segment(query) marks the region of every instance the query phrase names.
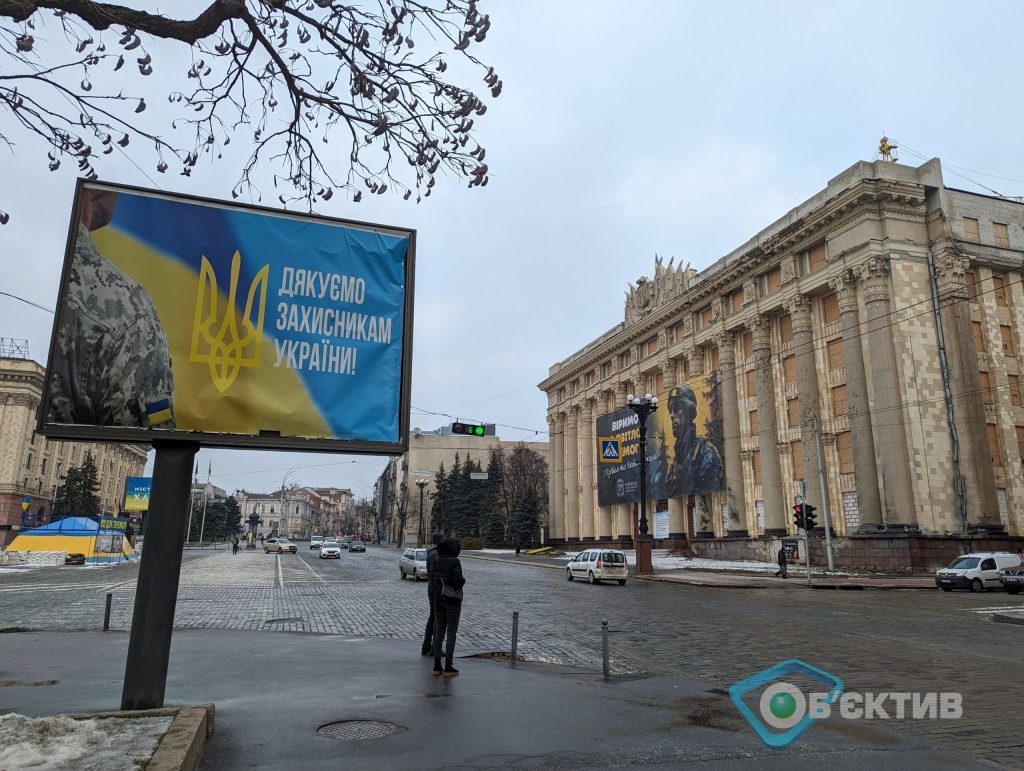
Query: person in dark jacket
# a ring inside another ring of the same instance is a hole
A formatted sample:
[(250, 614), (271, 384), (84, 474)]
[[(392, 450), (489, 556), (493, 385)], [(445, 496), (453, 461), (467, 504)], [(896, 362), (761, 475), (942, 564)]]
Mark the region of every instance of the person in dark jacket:
[(445, 538), (441, 532), (435, 532), (432, 536), (432, 544), (427, 550), (427, 588), (429, 608), (429, 614), (425, 629), (423, 641), (421, 648), (421, 654), (425, 656), (433, 655), (433, 640), (435, 621), (435, 606), (436, 596), (440, 591), (440, 585), (434, 577), (434, 571), (437, 559), (437, 545)]
[(779, 549), (777, 557), (779, 569), (775, 574), (776, 577), (787, 578), (787, 554), (784, 546)]
[[(437, 546), (437, 560), (433, 569), (439, 587), (435, 599), (435, 619), (433, 645), (434, 664), (433, 675), (455, 676), (460, 673), (452, 666), (455, 644), (460, 620), (462, 600), (445, 597), (443, 591), (446, 586), (456, 590), (461, 590), (465, 584), (461, 564), (458, 557), (461, 548), (455, 539), (448, 538), (441, 541)], [(446, 662), (443, 670), (441, 663), (441, 642), (446, 638), (445, 656)]]

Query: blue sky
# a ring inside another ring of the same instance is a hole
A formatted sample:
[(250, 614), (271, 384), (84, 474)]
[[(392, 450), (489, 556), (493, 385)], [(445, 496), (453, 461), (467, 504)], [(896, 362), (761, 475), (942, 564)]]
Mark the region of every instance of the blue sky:
[[(723, 3), (643, 2), (622, 2), (481, 2), (492, 19), (491, 32), (476, 54), (500, 73), (505, 89), (475, 124), (492, 173), (488, 187), (469, 189), (448, 178), (419, 206), (395, 196), (370, 196), (356, 205), (337, 195), (321, 213), (415, 228), (418, 238), (412, 425), (431, 429), (450, 420), (431, 412), (496, 423), (503, 439), (546, 439), (545, 398), (535, 387), (551, 366), (622, 320), (626, 283), (652, 271), (655, 252), (702, 268), (738, 246), (857, 161), (874, 159), (883, 132), (902, 146), (900, 160), (915, 165), (936, 155), (946, 164), (946, 185), (985, 192), (975, 181), (1006, 195), (1024, 195), (1019, 51), (1024, 29), (1024, 5), (1017, 3)], [(0, 169), (19, 184), (0, 196), (0, 207), (14, 216), (0, 231), (0, 286), (49, 307), (55, 300), (73, 187), (73, 166), (52, 174), (45, 169), (45, 152), (26, 135), (15, 135), (20, 145), (14, 155), (0, 148)], [(343, 486), (365, 495), (386, 459), (203, 450), (199, 467), (213, 463), (213, 481), (224, 488), (273, 489), (290, 467), (300, 483)], [(45, 360), (52, 317), (29, 306), (0, 296), (1, 336), (29, 339), (34, 359)], [(144, 170), (165, 189), (215, 197), (230, 198), (233, 168), (200, 163), (190, 179)], [(126, 160), (115, 158), (100, 170), (104, 179), (148, 186), (151, 180)], [(145, 87), (165, 89), (180, 53), (153, 47), (157, 72)]]

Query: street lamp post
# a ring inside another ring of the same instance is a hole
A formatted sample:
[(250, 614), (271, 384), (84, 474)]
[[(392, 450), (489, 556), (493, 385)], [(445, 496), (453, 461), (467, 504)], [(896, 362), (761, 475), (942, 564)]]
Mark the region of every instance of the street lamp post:
[(417, 546), (422, 547), (425, 543), (425, 536), (423, 512), (423, 508), (424, 490), (428, 483), (427, 479), (417, 479), (415, 483), (419, 489), (419, 524)]
[(631, 394), (627, 397), (628, 407), (639, 417), (640, 461), (640, 510), (639, 533), (636, 544), (636, 566), (635, 571), (637, 575), (653, 575), (652, 550), (652, 539), (648, 534), (649, 530), (646, 511), (647, 499), (647, 418), (657, 410), (658, 398), (648, 393), (639, 398)]

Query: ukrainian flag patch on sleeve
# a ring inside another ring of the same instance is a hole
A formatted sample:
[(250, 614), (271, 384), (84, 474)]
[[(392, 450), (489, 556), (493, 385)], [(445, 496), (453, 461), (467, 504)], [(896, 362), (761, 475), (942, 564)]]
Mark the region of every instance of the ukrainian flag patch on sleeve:
[(169, 399), (165, 398), (154, 401), (146, 401), (144, 402), (147, 419), (150, 426), (157, 426), (172, 420), (171, 404)]

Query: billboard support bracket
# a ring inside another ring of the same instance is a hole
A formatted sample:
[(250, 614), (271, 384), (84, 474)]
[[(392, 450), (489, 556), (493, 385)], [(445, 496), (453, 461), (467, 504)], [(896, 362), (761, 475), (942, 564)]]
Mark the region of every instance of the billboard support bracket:
[(185, 534), (186, 502), (190, 495), (193, 461), (201, 445), (196, 442), (159, 440), (154, 442), (156, 452), (150, 502), (141, 562), (137, 582), (134, 610), (126, 663), (121, 705), (122, 710), (152, 709), (163, 707), (171, 641)]

